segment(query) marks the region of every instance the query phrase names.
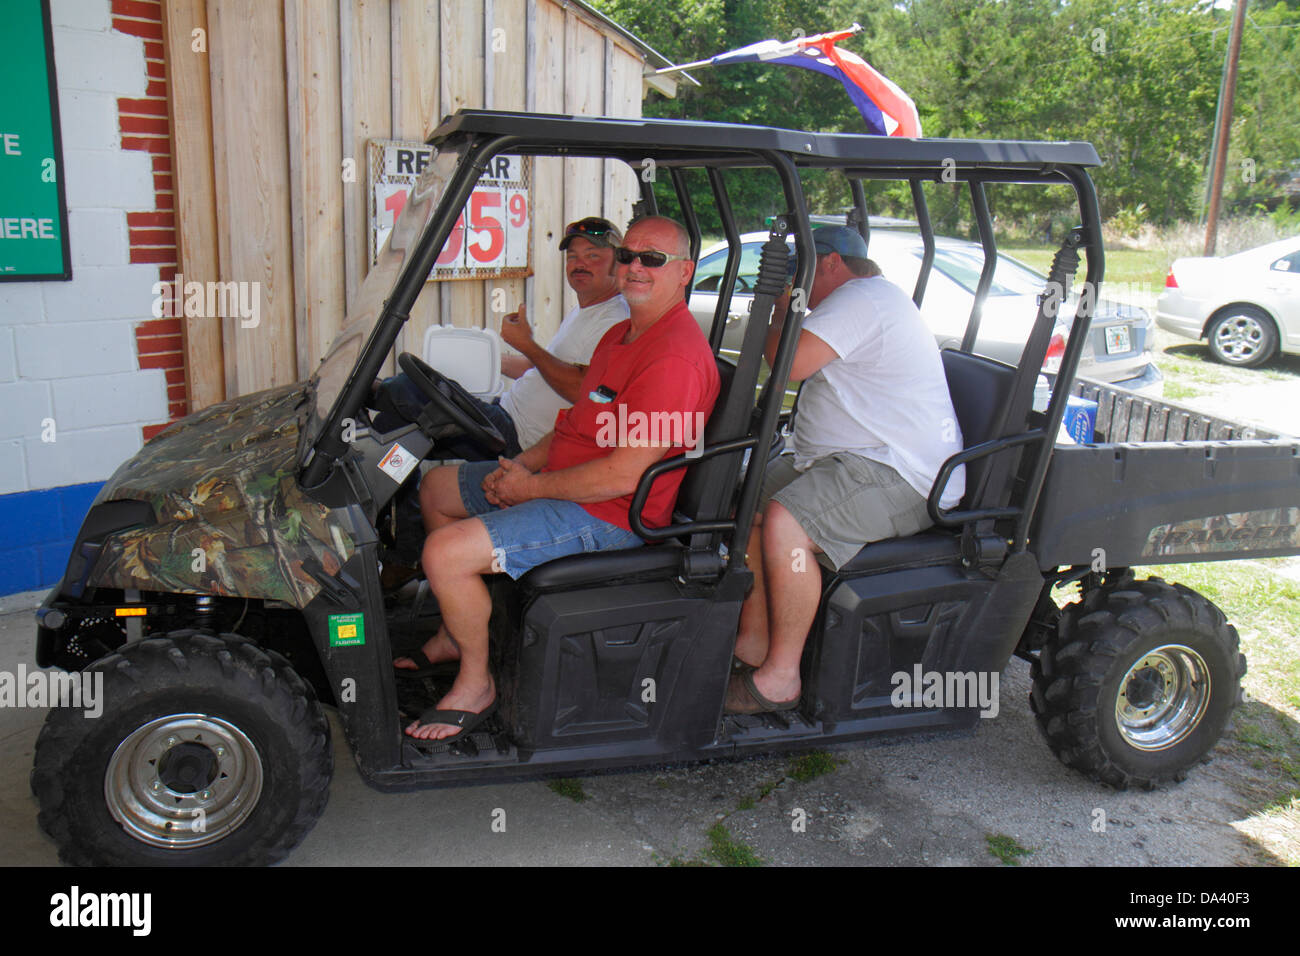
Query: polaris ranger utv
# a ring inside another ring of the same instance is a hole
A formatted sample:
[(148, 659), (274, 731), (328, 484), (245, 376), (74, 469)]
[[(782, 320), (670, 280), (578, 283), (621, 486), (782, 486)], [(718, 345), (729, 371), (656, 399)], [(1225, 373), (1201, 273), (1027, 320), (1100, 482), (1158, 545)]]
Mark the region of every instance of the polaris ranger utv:
[[(1092, 778), (1119, 788), (1178, 779), (1214, 747), (1239, 696), (1244, 666), (1235, 631), (1211, 602), (1181, 586), (1133, 578), (1132, 565), (1300, 553), (1300, 442), (1281, 439), (1056, 443), (1104, 266), (1098, 205), (1087, 169), (1099, 161), (1089, 144), (898, 139), (717, 124), (463, 111), (446, 119), (429, 140), (436, 151), (336, 342), (311, 380), (226, 401), (176, 422), (112, 475), (87, 515), (63, 579), (38, 610), (38, 663), (103, 677), (103, 716), (55, 707), (39, 737), (32, 777), (42, 825), (72, 864), (273, 863), (300, 841), (323, 810), (333, 765), (324, 702), (334, 706), (363, 778), (381, 791), (818, 747), (885, 734), (972, 726), (979, 704), (895, 706), (893, 674), (997, 674), (1015, 653), (1034, 662), (1032, 705), (1052, 751)], [(402, 512), (419, 480), (418, 461), (447, 435), (466, 433), (492, 455), (502, 440), (453, 385), (410, 354), (399, 359), (430, 400), (418, 422), (380, 435), (368, 409), (374, 383), (486, 163), (501, 152), (556, 163), (561, 156), (621, 160), (638, 172), (640, 212), (671, 202), (699, 246), (698, 204), (714, 203), (732, 250), (709, 340), (718, 353), (741, 255), (727, 184), (756, 169), (779, 187), (742, 348), (735, 363), (719, 356), (722, 388), (698, 457), (672, 457), (645, 471), (631, 517), (645, 547), (562, 558), (514, 580), (491, 577), (493, 662), (502, 708), (467, 739), (431, 745), (403, 735), (404, 717), (440, 694), (437, 682), (398, 678), (393, 658), (431, 634), (439, 619), (417, 582), (385, 594), (380, 566), (401, 550)], [(965, 447), (945, 463), (928, 498), (932, 530), (870, 545), (837, 573), (823, 569), (824, 595), (804, 652), (802, 705), (790, 714), (722, 715), (740, 608), (753, 580), (744, 560), (766, 460), (781, 446), (783, 394), (803, 316), (794, 309), (765, 383), (760, 358), (774, 301), (787, 281), (787, 239), (796, 251), (795, 286), (807, 296), (816, 261), (801, 176), (840, 177), (857, 226), (869, 240), (864, 182), (893, 179), (909, 187), (927, 250), (913, 297), (922, 298), (935, 246), (922, 184), (942, 181), (967, 191), (987, 256), (962, 347), (942, 356)], [(1058, 254), (1018, 368), (973, 353), (996, 256), (985, 187), (1005, 183), (1068, 186), (1081, 219)], [(1088, 267), (1049, 406), (1036, 412), (1032, 402), (1056, 316), (1082, 251)], [(674, 467), (687, 469), (672, 526), (649, 529), (639, 517), (653, 480)], [(967, 494), (953, 511), (938, 506), (951, 474), (964, 463)], [(1052, 589), (1075, 583), (1080, 599), (1058, 613)]]

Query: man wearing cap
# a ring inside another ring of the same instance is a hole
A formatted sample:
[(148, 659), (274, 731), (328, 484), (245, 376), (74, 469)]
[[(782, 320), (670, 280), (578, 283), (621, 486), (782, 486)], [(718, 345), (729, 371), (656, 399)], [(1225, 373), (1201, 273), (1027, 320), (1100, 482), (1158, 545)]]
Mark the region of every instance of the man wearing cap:
[[(552, 429), (557, 414), (576, 400), (587, 364), (605, 331), (628, 316), (628, 305), (618, 291), (613, 249), (622, 244), (622, 234), (610, 221), (598, 217), (588, 217), (568, 225), (558, 247), (565, 253), (565, 275), (579, 302), (564, 318), (546, 350), (534, 340), (524, 307), (502, 319), (501, 339), (522, 355), (502, 355), (502, 374), (515, 380), (511, 388), (492, 403), (476, 400), (479, 408), (507, 441), (504, 455), (513, 458)], [(416, 419), (428, 400), (403, 373), (382, 382), (376, 391), (376, 427), (384, 432)], [(453, 457), (483, 459), (484, 452), (467, 439), (459, 438), (444, 443), (438, 448)]]
[[(914, 534), (931, 525), (925, 502), (941, 464), (964, 447), (936, 342), (907, 293), (882, 277), (858, 231), (845, 227), (821, 227), (812, 231), (817, 259), (807, 314), (798, 341), (789, 380), (803, 381), (793, 433), (794, 454), (781, 456), (768, 469), (747, 554), (756, 585), (743, 606), (736, 646), (736, 670), (729, 683), (725, 708), (729, 714), (792, 710), (800, 703), (800, 657), (820, 599), (822, 583), (817, 554), (838, 570), (870, 542)], [(764, 353), (772, 365), (789, 305), (788, 294), (777, 302)], [(958, 468), (939, 504), (954, 507), (964, 494), (964, 468)]]

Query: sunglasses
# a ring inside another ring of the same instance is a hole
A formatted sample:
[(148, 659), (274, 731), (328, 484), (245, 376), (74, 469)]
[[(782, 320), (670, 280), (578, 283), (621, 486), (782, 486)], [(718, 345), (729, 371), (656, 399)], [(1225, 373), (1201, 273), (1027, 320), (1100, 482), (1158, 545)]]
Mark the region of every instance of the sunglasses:
[(617, 233), (617, 229), (608, 221), (600, 218), (589, 218), (570, 223), (565, 229), (565, 237), (580, 236), (603, 237), (611, 233)]
[(685, 260), (690, 256), (680, 255), (672, 255), (655, 250), (636, 251), (623, 247), (619, 247), (614, 250), (614, 256), (617, 263), (623, 265), (629, 265), (635, 260), (639, 260), (642, 266), (648, 268), (660, 268), (670, 261)]

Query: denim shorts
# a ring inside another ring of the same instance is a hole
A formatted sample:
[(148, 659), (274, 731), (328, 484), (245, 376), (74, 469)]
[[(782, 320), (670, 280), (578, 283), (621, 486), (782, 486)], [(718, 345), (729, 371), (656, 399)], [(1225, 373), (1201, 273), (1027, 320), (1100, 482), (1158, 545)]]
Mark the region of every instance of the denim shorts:
[(643, 540), (633, 532), (592, 516), (580, 505), (572, 501), (552, 499), (534, 499), (505, 509), (489, 503), (482, 489), (482, 481), (498, 467), (497, 462), (465, 462), (458, 468), (458, 481), (461, 500), (468, 514), (479, 519), (486, 527), (493, 546), (495, 566), (515, 580), (534, 567), (567, 555), (639, 547)]

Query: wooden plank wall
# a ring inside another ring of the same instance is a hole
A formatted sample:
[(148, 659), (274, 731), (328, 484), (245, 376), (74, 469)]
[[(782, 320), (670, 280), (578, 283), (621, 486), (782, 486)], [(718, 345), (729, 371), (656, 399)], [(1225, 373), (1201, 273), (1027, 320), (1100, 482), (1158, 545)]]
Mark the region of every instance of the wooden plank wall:
[(257, 284), (261, 309), (256, 326), (247, 326), (235, 315), (221, 321), (226, 393), (228, 398), (299, 379), (295, 336), (293, 259), (287, 122), (286, 57), (283, 8), (275, 4), (209, 0), (208, 12), (216, 204), (221, 280)]
[[(643, 60), (636, 50), (585, 11), (557, 0), (165, 0), (177, 178), (181, 271), (189, 278), (261, 283), (261, 320), (258, 328), (243, 328), (236, 318), (186, 324), (186, 348), (191, 407), (308, 377), (327, 347), (367, 273), (367, 142), (370, 138), (424, 140), (444, 115), (466, 106), (594, 115), (640, 116)], [(597, 212), (624, 226), (636, 194), (636, 175), (623, 164), (596, 160), (537, 160), (533, 165), (533, 275), (528, 279), (429, 283), (399, 340), (398, 349), (418, 351), (431, 324), (498, 328), (501, 315), (526, 299), (539, 341), (547, 342), (574, 301), (564, 281), (558, 242), (566, 222)], [(207, 24), (207, 59), (189, 52), (190, 29)]]
[[(175, 217), (181, 274), (198, 282), (216, 281), (220, 275), (215, 194), (210, 77), (207, 57), (193, 50), (193, 30), (209, 33), (205, 0), (168, 0), (161, 7), (168, 86), (173, 102), (188, 104), (188, 109), (171, 110), (172, 166), (176, 195)], [(200, 316), (181, 319), (186, 369), (202, 370), (201, 374), (186, 375), (188, 411), (193, 412), (222, 400), (226, 392), (221, 325)]]

